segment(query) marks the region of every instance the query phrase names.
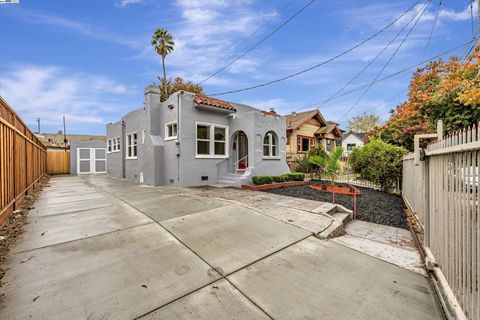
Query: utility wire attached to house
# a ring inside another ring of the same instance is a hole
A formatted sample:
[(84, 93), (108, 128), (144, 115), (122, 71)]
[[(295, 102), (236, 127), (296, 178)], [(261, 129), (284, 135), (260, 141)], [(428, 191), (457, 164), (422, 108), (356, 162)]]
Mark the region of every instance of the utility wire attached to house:
[(226, 69), (232, 65), (237, 61), (246, 55), (257, 47), (278, 31), (294, 19), (315, 2), (318, 0), (311, 0), (293, 15), (264, 37), (259, 41), (249, 48), (235, 59), (223, 66), (212, 74), (197, 84), (198, 85), (199, 85), (207, 81), (219, 73)]
[[(347, 111), (339, 118), (335, 121), (338, 123), (346, 117), (358, 104), (365, 96), (376, 82), (383, 72), (388, 66), (393, 59), (401, 48), (424, 14), (428, 8), (432, 1), (433, 0), (429, 0), (423, 7), (419, 12), (420, 14), (415, 22), (409, 30), (397, 48), (393, 53), (373, 80), (362, 94)], [(415, 16), (419, 15), (417, 13)]]
[(332, 57), (317, 64), (310, 67), (289, 75), (274, 80), (244, 88), (217, 93), (208, 93), (209, 96), (217, 96), (247, 91), (263, 87), (283, 81), (297, 76), (315, 69), (326, 64), (338, 59), (343, 56), (347, 54), (371, 40), (375, 38), (393, 25), (409, 12), (413, 8), (422, 1), (418, 0), (399, 16), (390, 23), (380, 30), (355, 45)]
[[(368, 63), (365, 67), (361, 70), (341, 88), (337, 91), (331, 96), (322, 102), (321, 104), (317, 105), (317, 108), (321, 107), (330, 101), (334, 99), (340, 94), (352, 83), (359, 77), (387, 50), (392, 44), (405, 30), (413, 21), (419, 12), (412, 16), (408, 22), (403, 26), (389, 42), (386, 46), (384, 46), (378, 54), (372, 59)], [(314, 106), (313, 104), (308, 107)]]

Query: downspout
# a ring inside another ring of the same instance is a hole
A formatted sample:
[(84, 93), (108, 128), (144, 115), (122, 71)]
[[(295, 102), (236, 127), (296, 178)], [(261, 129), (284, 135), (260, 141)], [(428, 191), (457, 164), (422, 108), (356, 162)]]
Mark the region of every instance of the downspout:
[(122, 145), (121, 151), (122, 167), (122, 178), (125, 179), (126, 177), (126, 171), (125, 167), (126, 161), (125, 159), (126, 155), (126, 145), (125, 136), (126, 138), (125, 131), (125, 122), (123, 119), (121, 122), (121, 131), (122, 139), (121, 137)]
[(181, 109), (181, 95), (184, 93), (181, 90), (177, 96), (178, 101), (177, 104), (177, 138), (178, 142), (177, 149), (178, 147), (177, 156), (177, 181), (181, 180), (180, 179), (180, 153), (181, 147), (180, 143), (181, 139), (181, 126), (180, 122), (181, 116), (180, 117)]

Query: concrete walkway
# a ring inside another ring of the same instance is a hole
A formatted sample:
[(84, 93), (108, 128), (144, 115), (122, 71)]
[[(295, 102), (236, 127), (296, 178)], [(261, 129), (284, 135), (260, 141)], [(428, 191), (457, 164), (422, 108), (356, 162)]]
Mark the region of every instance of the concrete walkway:
[(5, 284), (1, 290), (5, 295), (0, 307), (0, 319), (304, 319), (439, 319), (430, 287), (425, 277), (355, 250), (340, 242), (320, 239), (312, 235), (327, 231), (337, 221), (321, 211), (328, 206), (322, 203), (256, 192), (229, 189), (213, 191), (200, 188), (156, 188), (140, 186), (130, 182), (99, 176), (84, 177), (53, 177), (28, 215), (30, 220), (22, 239), (17, 242), (7, 262), (9, 269), (4, 278)]

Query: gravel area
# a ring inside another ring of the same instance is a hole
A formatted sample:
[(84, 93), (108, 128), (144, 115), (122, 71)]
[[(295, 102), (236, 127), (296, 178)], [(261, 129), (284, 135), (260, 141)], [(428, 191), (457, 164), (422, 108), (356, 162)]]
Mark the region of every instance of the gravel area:
[[(357, 198), (357, 219), (369, 222), (396, 227), (404, 229), (409, 229), (407, 220), (406, 207), (401, 196), (394, 195), (368, 188), (360, 187), (356, 187), (362, 193)], [(266, 191), (266, 192), (295, 197), (326, 202), (332, 202), (332, 194), (328, 192), (311, 189), (308, 185), (306, 186), (283, 187)], [(342, 205), (353, 211), (353, 196), (348, 195), (336, 194), (336, 203)]]

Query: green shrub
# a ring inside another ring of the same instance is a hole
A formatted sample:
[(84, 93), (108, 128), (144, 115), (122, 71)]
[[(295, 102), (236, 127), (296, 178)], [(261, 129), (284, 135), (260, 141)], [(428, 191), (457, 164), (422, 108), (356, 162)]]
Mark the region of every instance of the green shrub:
[(253, 176), (252, 179), (253, 184), (256, 185), (270, 184), (273, 183), (273, 177), (271, 176)]
[(305, 174), (303, 173), (290, 173), (292, 174), (288, 174), (289, 178), (289, 181), (304, 181), (305, 177)]
[(284, 174), (279, 177), (282, 177), (283, 181), (293, 181), (290, 175), (292, 174)]
[(354, 172), (359, 173), (361, 178), (370, 181), (379, 185), (384, 189), (392, 187), (397, 180), (402, 176), (402, 158), (407, 153), (406, 149), (389, 144), (386, 143), (378, 139), (372, 139), (369, 143), (359, 148), (353, 149), (349, 155), (349, 162)]
[(288, 181), (288, 176), (286, 177), (283, 175), (279, 176), (273, 176), (273, 180), (275, 183), (279, 183), (283, 182)]

